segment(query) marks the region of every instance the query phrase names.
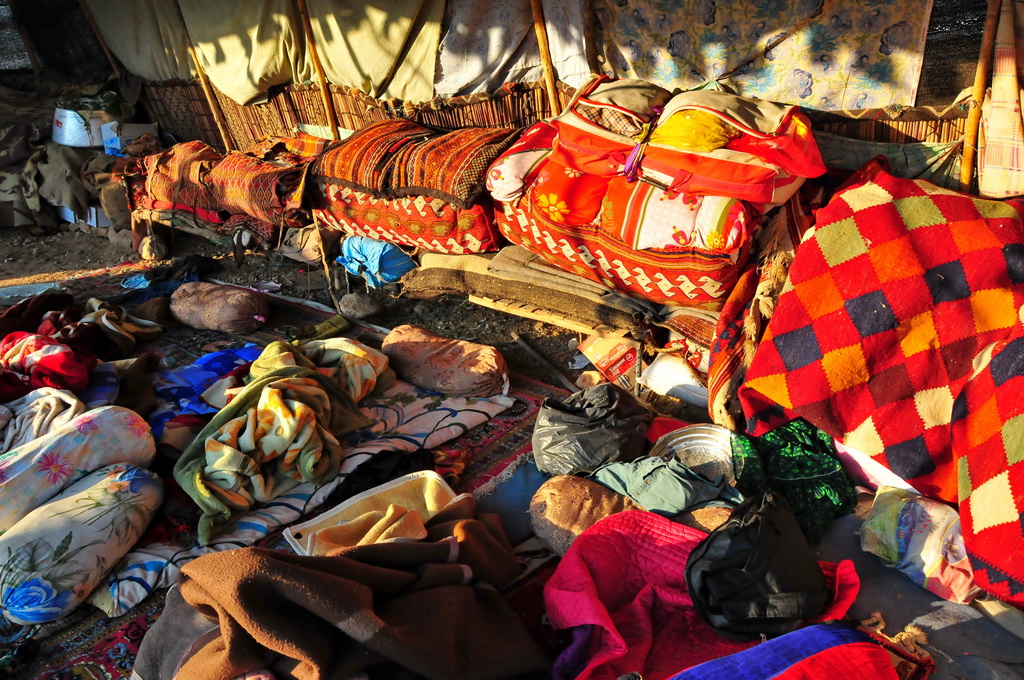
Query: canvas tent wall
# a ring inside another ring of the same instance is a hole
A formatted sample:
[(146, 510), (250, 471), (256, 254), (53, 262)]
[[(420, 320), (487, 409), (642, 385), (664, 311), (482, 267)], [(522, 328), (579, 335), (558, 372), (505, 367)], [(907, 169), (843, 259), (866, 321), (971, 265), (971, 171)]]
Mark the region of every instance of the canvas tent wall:
[[(142, 100), (151, 116), (179, 140), (198, 138), (216, 146), (245, 147), (268, 134), (288, 134), (301, 125), (326, 129), (329, 119), (294, 0), (229, 0), (213, 3), (190, 0), (141, 0), (129, 4), (107, 0), (2, 0), (9, 32), (13, 16), (24, 28), (43, 66), (79, 80), (111, 71), (95, 36), (88, 28), (82, 6), (94, 17), (100, 36), (127, 71), (143, 77)], [(314, 40), (328, 81), (327, 91), (341, 127), (353, 129), (386, 117), (409, 116), (440, 125), (525, 125), (553, 113), (539, 81), (542, 73), (529, 0), (499, 2), (406, 0), (372, 3), (307, 0)], [(972, 84), (987, 4), (982, 0), (895, 3), (894, 7), (916, 6), (928, 19), (916, 104), (927, 108), (905, 113), (903, 105), (877, 110), (817, 115), (820, 126), (852, 136), (895, 141), (951, 141), (962, 137), (965, 107), (948, 107), (959, 92)], [(623, 13), (637, 16), (640, 8), (676, 7), (658, 16), (669, 36), (705, 28), (684, 7), (716, 5), (658, 0), (577, 0), (570, 2), (542, 1), (562, 103), (591, 69), (616, 70), (616, 60), (608, 55), (624, 40), (614, 32), (617, 25), (628, 31)], [(818, 15), (827, 24), (842, 24), (855, 4), (845, 0), (796, 0), (780, 5)], [(393, 59), (373, 68), (352, 61), (353, 55), (366, 53), (363, 40), (376, 41)], [(750, 45), (751, 25), (710, 25), (720, 35), (733, 34), (733, 45)], [(26, 71), (16, 41), (4, 44), (4, 64), (21, 65), (0, 74), (3, 79)], [(191, 44), (212, 85), (212, 102), (203, 92), (185, 48)], [(758, 10), (758, 0), (741, 3), (719, 4), (716, 20), (725, 20), (740, 4)], [(819, 35), (798, 22), (790, 35)], [(226, 125), (226, 135), (218, 134), (217, 114)], [(433, 83), (424, 88), (427, 72)], [(634, 74), (628, 68), (615, 75)]]

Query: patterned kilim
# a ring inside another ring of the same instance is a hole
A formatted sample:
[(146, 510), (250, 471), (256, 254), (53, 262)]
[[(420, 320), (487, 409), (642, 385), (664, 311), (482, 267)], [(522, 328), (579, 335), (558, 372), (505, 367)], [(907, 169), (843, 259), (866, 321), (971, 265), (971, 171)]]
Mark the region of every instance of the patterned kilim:
[(735, 284), (750, 254), (749, 245), (730, 254), (694, 248), (634, 250), (596, 224), (577, 226), (562, 224), (549, 219), (541, 209), (528, 209), (524, 201), (516, 205), (501, 203), (495, 212), (499, 229), (508, 240), (539, 255), (552, 265), (635, 297), (658, 303), (698, 307), (714, 311), (721, 309), (728, 293)]
[(404, 119), (377, 122), (367, 126), (325, 153), (312, 164), (311, 173), (318, 179), (329, 179), (345, 186), (383, 198), (387, 198), (388, 177), (394, 156), (401, 147), (432, 135), (430, 130), (415, 122)]
[(501, 239), (493, 221), (493, 209), (490, 201), (484, 201), (468, 209), (462, 209), (441, 199), (422, 196), (388, 200), (377, 198), (338, 184), (317, 181), (310, 190), (314, 217), (317, 223), (352, 234), (391, 242), (396, 244), (440, 253), (459, 254), (490, 252), (498, 250)]
[(235, 215), (244, 214), (263, 222), (285, 227), (296, 227), (309, 223), (308, 212), (301, 208), (305, 175), (305, 166), (288, 165), (284, 167), (237, 152), (231, 152), (213, 166), (208, 175), (209, 189), (219, 208)]
[[(1024, 536), (1019, 514), (1024, 507), (1024, 471), (1019, 443), (1006, 448), (995, 437), (1013, 437), (1013, 419), (1022, 412), (1020, 390), (1004, 389), (1013, 352), (1007, 349), (985, 369), (986, 347), (1024, 335), (1017, 313), (1024, 301), (1024, 203), (990, 201), (942, 189), (928, 182), (894, 178), (874, 164), (861, 172), (817, 214), (817, 223), (797, 251), (783, 294), (739, 392), (751, 434), (761, 434), (798, 415), (826, 432), (874, 458), (931, 497), (950, 502), (966, 501), (964, 531), (968, 552), (975, 561), (1001, 571), (999, 577), (980, 578), (986, 588), (1002, 578), (1001, 595), (1024, 604)], [(1003, 531), (1017, 540), (997, 543), (985, 537)], [(992, 373), (993, 387), (985, 388), (986, 371)]]
[(144, 164), (146, 177), (145, 192), (150, 200), (163, 201), (211, 211), (218, 210), (216, 202), (208, 188), (207, 178), (212, 165), (221, 160), (222, 155), (212, 148), (198, 141), (191, 141), (175, 145), (160, 153), (145, 157), (141, 162)]
[(473, 127), (462, 129), (405, 146), (397, 152), (391, 177), (390, 194), (396, 197), (425, 195), (446, 200), (461, 208), (469, 208), (484, 190), (484, 181), (487, 168), (518, 137), (519, 131), (497, 128)]

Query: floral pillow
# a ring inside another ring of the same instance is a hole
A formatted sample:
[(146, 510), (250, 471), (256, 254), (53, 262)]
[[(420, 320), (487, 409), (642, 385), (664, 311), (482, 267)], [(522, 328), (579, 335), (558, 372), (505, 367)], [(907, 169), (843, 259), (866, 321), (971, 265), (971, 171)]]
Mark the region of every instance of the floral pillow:
[(74, 609), (90, 594), (116, 564), (134, 545), (149, 523), (163, 499), (163, 484), (154, 472), (129, 464), (115, 464), (98, 469), (67, 488), (49, 502), (35, 509), (0, 537), (0, 611), (6, 619), (15, 624), (30, 625), (53, 621)]
[(510, 202), (521, 197), (540, 171), (545, 159), (551, 154), (556, 133), (555, 129), (550, 123), (540, 121), (525, 131), (521, 138), (502, 154), (488, 169), (486, 177), (486, 187), (495, 201)]
[(603, 199), (608, 190), (609, 179), (581, 172), (549, 159), (541, 169), (536, 180), (530, 189), (530, 196), (533, 208), (543, 213), (549, 220), (562, 224), (576, 226), (590, 224), (597, 218)]

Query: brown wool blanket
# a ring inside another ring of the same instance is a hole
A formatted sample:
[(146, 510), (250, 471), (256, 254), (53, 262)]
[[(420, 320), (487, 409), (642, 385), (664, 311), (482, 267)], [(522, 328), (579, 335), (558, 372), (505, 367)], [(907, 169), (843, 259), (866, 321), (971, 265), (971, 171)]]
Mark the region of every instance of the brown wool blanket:
[(388, 660), (428, 677), (440, 680), (488, 680), (547, 670), (549, 660), (495, 588), (476, 579), (485, 577), (498, 586), (518, 574), (514, 556), (499, 526), (487, 519), (466, 519), (471, 509), (462, 505), (431, 519), (427, 541), (374, 544), (343, 550), (334, 556), (310, 557), (252, 548), (209, 554), (195, 560), (182, 569), (181, 597), (218, 625), (220, 631), (183, 661), (175, 680), (228, 680), (249, 671), (271, 667), (279, 677), (306, 680), (339, 679)]

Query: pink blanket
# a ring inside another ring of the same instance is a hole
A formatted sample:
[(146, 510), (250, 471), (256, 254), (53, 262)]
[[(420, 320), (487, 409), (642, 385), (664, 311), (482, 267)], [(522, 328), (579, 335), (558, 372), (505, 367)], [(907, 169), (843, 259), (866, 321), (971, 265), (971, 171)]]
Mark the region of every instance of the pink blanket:
[[(693, 605), (685, 583), (685, 565), (690, 552), (707, 536), (701, 531), (672, 522), (656, 514), (644, 511), (625, 511), (602, 520), (578, 536), (543, 591), (547, 613), (555, 628), (594, 625), (586, 666), (576, 677), (580, 680), (612, 680), (631, 672), (639, 672), (645, 680), (662, 680), (692, 666), (748, 648), (755, 643), (734, 642), (723, 637), (702, 620)], [(851, 561), (845, 560), (838, 564), (820, 563), (833, 590), (833, 601), (816, 621), (842, 618), (856, 598), (860, 583)]]

